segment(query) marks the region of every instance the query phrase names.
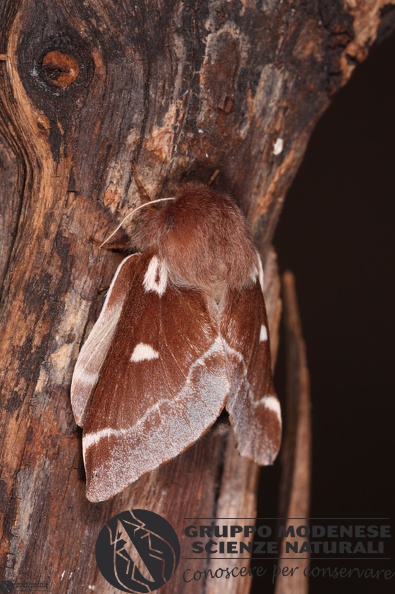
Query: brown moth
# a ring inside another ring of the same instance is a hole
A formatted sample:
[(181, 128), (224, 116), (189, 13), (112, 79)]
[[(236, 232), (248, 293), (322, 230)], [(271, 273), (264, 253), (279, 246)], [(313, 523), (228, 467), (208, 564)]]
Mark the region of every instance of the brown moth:
[(174, 200), (158, 207), (148, 205), (140, 214), (138, 227), (131, 243), (140, 252), (126, 257), (116, 272), (100, 315), (81, 351), (74, 372), (71, 391), (72, 407), (77, 424), (83, 428), (83, 452), (87, 478), (87, 498), (93, 502), (106, 500), (124, 489), (143, 475), (174, 458), (200, 438), (214, 423), (224, 408), (228, 411), (240, 454), (262, 465), (271, 464), (278, 453), (281, 437), (281, 414), (272, 379), (268, 325), (263, 295), (263, 272), (260, 258), (250, 238), (243, 215), (231, 199), (204, 186), (189, 184), (180, 188)]

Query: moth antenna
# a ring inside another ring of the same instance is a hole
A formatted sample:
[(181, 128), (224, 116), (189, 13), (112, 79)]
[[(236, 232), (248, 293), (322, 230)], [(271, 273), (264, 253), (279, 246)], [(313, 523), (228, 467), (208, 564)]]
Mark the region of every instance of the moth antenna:
[(124, 217), (120, 223), (116, 228), (99, 246), (99, 248), (102, 248), (118, 231), (122, 226), (126, 220), (130, 218), (134, 213), (143, 208), (154, 204), (159, 203), (164, 201), (175, 200), (175, 198), (173, 197), (168, 197), (166, 198), (162, 198), (154, 200), (153, 201), (144, 203), (140, 205), (134, 209)]

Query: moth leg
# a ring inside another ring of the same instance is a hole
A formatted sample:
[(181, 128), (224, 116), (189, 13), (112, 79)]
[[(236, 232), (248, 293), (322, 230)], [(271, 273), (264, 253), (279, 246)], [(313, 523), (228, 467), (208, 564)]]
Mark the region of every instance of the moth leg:
[(98, 292), (100, 295), (105, 292), (109, 290), (110, 286), (111, 285), (105, 285), (107, 286), (103, 286), (99, 287)]
[(135, 161), (131, 160), (133, 161), (131, 162), (134, 178), (142, 203), (148, 203), (152, 201), (152, 199), (147, 192), (144, 187), (139, 178), (137, 174), (137, 167)]
[(130, 248), (130, 240), (126, 237), (118, 242), (108, 243), (103, 243), (103, 241), (96, 238), (90, 235), (89, 241), (96, 246), (102, 249), (110, 251), (123, 251)]
[(217, 168), (211, 176), (207, 183), (208, 187), (211, 187), (214, 183), (220, 172), (219, 168), (218, 170)]

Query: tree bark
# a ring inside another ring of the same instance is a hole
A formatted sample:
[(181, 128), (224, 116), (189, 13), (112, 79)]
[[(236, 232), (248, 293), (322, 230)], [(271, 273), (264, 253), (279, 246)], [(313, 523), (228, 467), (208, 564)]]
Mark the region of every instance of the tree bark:
[[(271, 331), (276, 343), (279, 308), (279, 285), (273, 256), (268, 258), (270, 243), (286, 192), (296, 172), (314, 124), (335, 93), (346, 82), (357, 63), (364, 59), (376, 36), (392, 30), (393, 0), (340, 0), (308, 2), (173, 0), (165, 2), (94, 0), (3, 0), (0, 10), (0, 124), (2, 247), (0, 258), (2, 338), (0, 348), (2, 400), (0, 501), (1, 507), (0, 576), (16, 582), (47, 582), (50, 590), (61, 594), (86, 591), (90, 585), (103, 594), (114, 591), (98, 574), (93, 549), (98, 532), (108, 518), (123, 509), (141, 507), (163, 513), (181, 534), (185, 516), (255, 515), (257, 468), (234, 451), (229, 432), (215, 429), (176, 460), (148, 476), (110, 502), (91, 505), (84, 496), (84, 483), (78, 477), (81, 435), (74, 422), (69, 401), (70, 380), (79, 348), (98, 314), (102, 301), (98, 289), (108, 284), (121, 257), (98, 250), (87, 238), (102, 237), (138, 199), (130, 161), (135, 160), (141, 180), (151, 197), (168, 196), (172, 186), (187, 180), (207, 182), (216, 169), (221, 170), (214, 187), (232, 194), (246, 214), (268, 268)], [(205, 592), (204, 580), (186, 585), (181, 578), (188, 562), (183, 560), (166, 592)], [(249, 582), (229, 581), (227, 592), (248, 592)]]

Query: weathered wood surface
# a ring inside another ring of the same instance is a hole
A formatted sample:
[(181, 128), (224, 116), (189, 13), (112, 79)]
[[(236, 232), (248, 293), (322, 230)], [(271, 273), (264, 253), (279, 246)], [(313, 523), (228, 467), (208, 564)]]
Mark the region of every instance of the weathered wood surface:
[[(295, 280), (291, 272), (283, 274), (283, 292), (287, 381), (286, 409), (287, 413), (281, 458), (283, 473), (280, 490), (279, 517), (283, 518), (282, 523), (296, 527), (308, 524), (309, 520), (311, 480), (311, 420), (310, 383), (305, 345), (302, 332), (295, 286)], [(276, 580), (275, 594), (307, 594), (310, 582), (303, 572), (309, 565), (308, 555), (304, 552), (299, 560), (295, 560), (295, 554), (286, 553), (284, 538), (280, 550), (280, 555), (283, 559), (282, 565), (291, 569), (298, 567), (292, 578), (281, 573)], [(304, 538), (298, 536), (289, 540), (302, 542)]]
[[(72, 370), (81, 343), (98, 314), (102, 300), (97, 289), (108, 284), (121, 257), (100, 251), (87, 240), (90, 235), (102, 237), (138, 199), (130, 161), (135, 160), (142, 182), (153, 197), (169, 194), (172, 185), (184, 180), (207, 181), (215, 169), (221, 169), (215, 187), (231, 192), (245, 211), (262, 253), (266, 257), (283, 200), (303, 155), (310, 132), (336, 90), (346, 82), (356, 64), (365, 57), (378, 32), (389, 31), (393, 0), (292, 2), (179, 1), (43, 0), (3, 0), (0, 7), (0, 76), (1, 238), (0, 271), (2, 286), (0, 309), (1, 330), (0, 511), (0, 580), (47, 582), (51, 591), (62, 594), (87, 591), (90, 584), (103, 594), (113, 590), (99, 579), (92, 549), (99, 529), (111, 515), (130, 506), (151, 509), (166, 516), (180, 532), (184, 516), (215, 516), (218, 504), (225, 514), (227, 490), (236, 490), (231, 515), (247, 515), (255, 511), (255, 469), (225, 445), (226, 437), (215, 430), (178, 460), (146, 478), (111, 502), (93, 505), (85, 501), (83, 481), (79, 480), (80, 436), (70, 411), (69, 390)], [(204, 592), (204, 581), (183, 587), (180, 567), (168, 592)], [(227, 469), (236, 466), (249, 480), (235, 486)], [(271, 318), (272, 335), (276, 337), (275, 316)], [(379, 27), (382, 11), (386, 26)]]

